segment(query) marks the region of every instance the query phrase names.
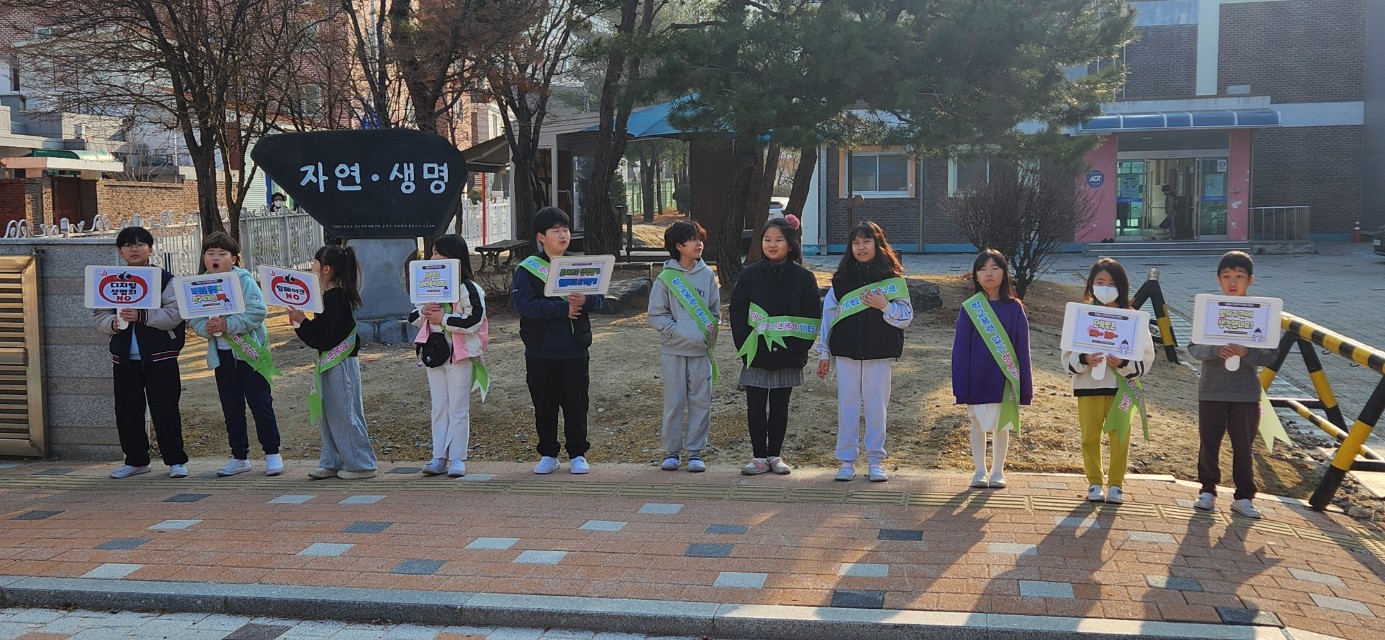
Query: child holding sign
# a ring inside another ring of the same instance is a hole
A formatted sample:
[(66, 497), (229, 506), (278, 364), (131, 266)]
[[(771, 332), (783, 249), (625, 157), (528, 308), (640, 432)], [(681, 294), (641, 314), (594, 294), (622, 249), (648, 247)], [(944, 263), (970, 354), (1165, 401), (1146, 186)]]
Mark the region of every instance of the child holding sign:
[[(1135, 352), (1144, 354), (1141, 360), (1123, 359), (1100, 353), (1062, 352), (1061, 358), (1072, 377), (1073, 394), (1078, 400), (1078, 418), (1080, 429), (1084, 471), (1090, 485), (1087, 494), (1088, 501), (1121, 504), (1124, 500), (1122, 485), (1126, 471), (1130, 440), (1130, 412), (1120, 413), (1118, 406), (1113, 410), (1118, 392), (1127, 382), (1143, 375), (1154, 362), (1153, 344), (1147, 327), (1141, 327), (1138, 338), (1144, 346)], [(1110, 258), (1100, 258), (1091, 267), (1084, 292), (1084, 302), (1120, 309), (1128, 309), (1129, 280), (1120, 262)], [(1109, 464), (1104, 474), (1101, 462), (1101, 435), (1112, 420), (1124, 421), (1124, 428), (1111, 429), (1109, 436)], [(1098, 380), (1092, 370), (1104, 365), (1119, 375), (1104, 375)], [(1143, 412), (1142, 403), (1133, 408)], [(1103, 484), (1108, 487), (1103, 495)]]
[(377, 466), (375, 454), (366, 430), (358, 360), (359, 348), (353, 310), (361, 304), (359, 293), (359, 271), (353, 248), (325, 244), (316, 253), (310, 269), (319, 277), (323, 291), (323, 312), (308, 320), (303, 311), (292, 307), (288, 311), (289, 320), (298, 325), (296, 335), (317, 353), (314, 363), (314, 378), (309, 397), (310, 420), (318, 423), (322, 440), (319, 468), (309, 473), (310, 478), (366, 479), (376, 476)]
[[(126, 459), (124, 465), (111, 472), (110, 477), (118, 479), (149, 472), (150, 450), (145, 424), (145, 414), (147, 405), (163, 461), (169, 468), (169, 477), (180, 478), (188, 476), (179, 407), (181, 386), (178, 356), (185, 343), (185, 323), (178, 314), (175, 290), (169, 285), (174, 275), (165, 269), (161, 269), (161, 301), (159, 309), (96, 309), (92, 316), (97, 330), (110, 336), (109, 348), (112, 358), (117, 436)], [(131, 267), (149, 266), (154, 239), (149, 231), (141, 227), (127, 227), (119, 232), (115, 243), (123, 260)], [(128, 324), (120, 328), (120, 320)]]
[(236, 240), (224, 232), (216, 232), (203, 239), (202, 254), (205, 271), (209, 273), (234, 273), (239, 279), (245, 299), (245, 312), (233, 315), (189, 319), (189, 325), (195, 333), (207, 339), (207, 364), (214, 372), (233, 458), (216, 473), (225, 477), (247, 472), (252, 468), (248, 460), (249, 446), (245, 409), (248, 404), (254, 418), (257, 438), (266, 456), (266, 475), (274, 476), (283, 473), (283, 462), (279, 450), (281, 441), (271, 393), (271, 377), (279, 374), (268, 346), (268, 333), (265, 324), (267, 309), (262, 292), (250, 272), (239, 267), (240, 247)]
[(431, 260), (459, 259), (459, 278), (465, 298), (456, 304), (430, 302), (417, 307), (408, 318), (420, 329), (415, 344), (425, 344), (431, 334), (441, 333), (450, 349), (450, 356), (445, 363), (426, 368), (431, 400), (432, 461), (423, 467), (423, 475), (447, 475), (454, 478), (464, 476), (469, 444), (469, 401), (474, 386), (479, 386), (484, 400), (490, 381), (480, 356), (488, 345), (488, 328), (483, 291), (475, 281), (465, 239), (453, 233), (434, 239)]
[(520, 336), (525, 346), (526, 379), (534, 408), (540, 460), (533, 469), (535, 474), (550, 474), (558, 468), (560, 447), (557, 432), (559, 408), (563, 411), (564, 431), (571, 474), (587, 474), (591, 468), (584, 455), (590, 447), (587, 437), (587, 415), (589, 404), (589, 349), (592, 339), (589, 313), (602, 305), (602, 296), (574, 294), (561, 298), (543, 296), (550, 269), (549, 260), (563, 255), (571, 241), (570, 217), (558, 207), (545, 207), (536, 212), (532, 226), (540, 252), (525, 259), (514, 274), (511, 293), (512, 304), (520, 316)]
[(661, 466), (662, 470), (676, 471), (680, 464), (680, 450), (688, 451), (687, 469), (691, 472), (705, 472), (705, 463), (702, 458), (710, 425), (710, 408), (714, 378), (718, 377), (712, 355), (720, 319), (720, 298), (716, 276), (701, 258), (706, 237), (706, 231), (697, 223), (681, 221), (669, 226), (664, 235), (665, 247), (671, 257), (653, 284), (648, 305), (648, 322), (659, 332), (664, 392), (662, 442), (666, 454)]
[[(966, 404), (971, 427), (971, 445), (975, 467), (971, 487), (1004, 488), (1007, 484), (1003, 471), (1011, 430), (1019, 431), (1019, 406), (1030, 404), (1032, 396), (1028, 322), (1023, 303), (1014, 296), (1008, 262), (1003, 254), (993, 249), (985, 249), (976, 258), (971, 271), (976, 293), (964, 302), (957, 323), (952, 356), (952, 385), (957, 404)], [(993, 458), (988, 480), (986, 465), (986, 433), (993, 433)]]
[(730, 307), (731, 329), (743, 364), (740, 381), (747, 393), (748, 425), (754, 457), (741, 469), (744, 475), (757, 475), (772, 471), (777, 474), (788, 474), (792, 470), (780, 455), (787, 428), (789, 400), (793, 387), (803, 385), (803, 367), (817, 334), (821, 306), (816, 280), (812, 272), (801, 266), (801, 248), (798, 231), (782, 218), (768, 220), (760, 234), (763, 259), (745, 268), (735, 286)]
[(913, 310), (900, 262), (877, 224), (867, 221), (855, 226), (848, 235), (851, 249), (841, 260), (823, 304), (818, 352), (820, 358), (817, 371), (819, 378), (825, 378), (830, 371), (832, 355), (837, 357), (839, 394), (836, 457), (842, 464), (834, 479), (848, 482), (854, 477), (854, 465), (858, 455), (858, 434), (863, 405), (866, 425), (864, 441), (870, 482), (883, 482), (889, 480), (884, 468), (887, 410), (891, 389), (891, 361), (901, 357), (904, 341), (903, 329), (912, 322)]
[[(1213, 509), (1218, 484), (1221, 480), (1220, 447), (1224, 436), (1230, 436), (1233, 461), (1232, 468), (1235, 490), (1231, 510), (1250, 519), (1263, 516), (1251, 503), (1257, 492), (1251, 448), (1260, 420), (1260, 395), (1262, 391), (1256, 367), (1272, 365), (1278, 355), (1275, 348), (1249, 348), (1239, 345), (1204, 345), (1189, 343), (1188, 354), (1203, 363), (1199, 382), (1198, 427), (1199, 431), (1198, 480), (1202, 487), (1193, 507), (1204, 510)], [(1232, 251), (1221, 257), (1217, 270), (1218, 283), (1225, 296), (1245, 296), (1254, 279), (1252, 258), (1244, 252)], [(1242, 358), (1241, 366), (1232, 371), (1227, 368), (1224, 362), (1233, 356)]]

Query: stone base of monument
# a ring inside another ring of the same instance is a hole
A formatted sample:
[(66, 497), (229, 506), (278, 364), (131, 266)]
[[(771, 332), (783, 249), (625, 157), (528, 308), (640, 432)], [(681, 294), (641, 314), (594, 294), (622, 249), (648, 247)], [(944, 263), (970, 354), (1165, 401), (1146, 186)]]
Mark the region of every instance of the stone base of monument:
[(358, 341), (363, 344), (376, 343), (381, 343), (393, 345), (406, 344), (412, 341), (419, 329), (405, 320), (394, 318), (371, 320), (357, 318), (357, 331)]

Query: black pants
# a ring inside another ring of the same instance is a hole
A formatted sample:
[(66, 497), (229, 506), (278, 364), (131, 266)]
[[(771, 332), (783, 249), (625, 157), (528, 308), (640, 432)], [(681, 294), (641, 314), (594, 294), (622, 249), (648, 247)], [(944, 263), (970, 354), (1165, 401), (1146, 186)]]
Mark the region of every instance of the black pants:
[(248, 363), (236, 359), (230, 350), (218, 350), (219, 365), (214, 371), (220, 402), (223, 410), (232, 457), (242, 460), (247, 459), (249, 450), (248, 431), (245, 411), (247, 404), (254, 418), (257, 438), (265, 454), (278, 454), (281, 442), (269, 382)]
[(1234, 499), (1253, 499), (1257, 491), (1254, 476), (1252, 446), (1260, 418), (1260, 407), (1258, 402), (1199, 401), (1199, 423), (1198, 421), (1200, 443), (1198, 459), (1198, 477), (1202, 492), (1216, 494), (1216, 487), (1222, 477), (1219, 461), (1220, 448), (1224, 436), (1229, 434), (1233, 458), (1232, 473), (1235, 486)]
[(535, 410), (535, 424), (539, 440), (537, 450), (541, 456), (557, 457), (561, 449), (557, 434), (559, 408), (563, 412), (564, 438), (569, 459), (584, 455), (591, 448), (587, 438), (587, 416), (589, 404), (589, 358), (553, 359), (526, 357), (526, 381)]
[(746, 385), (749, 432), (754, 458), (780, 457), (787, 427), (788, 409), (792, 387), (770, 389)]
[(135, 361), (113, 365), (116, 424), (119, 442), (127, 465), (139, 467), (150, 465), (150, 444), (145, 426), (146, 405), (150, 415), (163, 462), (168, 465), (185, 464), (189, 461), (184, 449), (179, 402), (181, 394), (180, 373), (176, 357), (156, 362), (146, 363)]

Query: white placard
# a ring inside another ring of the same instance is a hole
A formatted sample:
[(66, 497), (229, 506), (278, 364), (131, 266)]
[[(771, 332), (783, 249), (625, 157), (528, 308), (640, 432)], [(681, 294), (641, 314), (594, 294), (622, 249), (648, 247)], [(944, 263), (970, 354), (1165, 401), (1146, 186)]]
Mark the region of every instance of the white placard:
[[(1281, 333), (1282, 300), (1277, 298), (1199, 294), (1195, 296), (1192, 342), (1205, 345), (1238, 345), (1253, 348), (1277, 348)], [(1225, 360), (1226, 369), (1233, 371), (1239, 368), (1239, 357), (1232, 357)]]
[(162, 270), (158, 267), (87, 266), (85, 270), (85, 307), (93, 309), (157, 309), (161, 306)]
[[(1086, 354), (1104, 354), (1126, 360), (1142, 360), (1145, 356), (1141, 332), (1149, 333), (1149, 312), (1069, 302), (1066, 306), (1061, 342), (1062, 350)], [(1099, 380), (1104, 378), (1106, 368), (1104, 364), (1093, 369), (1093, 377)]]
[(563, 256), (555, 258), (551, 261), (549, 275), (544, 288), (544, 295), (550, 297), (574, 294), (603, 295), (608, 291), (614, 269), (615, 259), (614, 255), (598, 255), (594, 256)]
[(409, 289), (411, 302), (416, 305), (427, 303), (456, 303), (460, 301), (460, 261), (456, 259), (443, 259), (441, 260), (415, 260), (409, 263)]
[(291, 308), (320, 314), (323, 310), (322, 292), (318, 276), (310, 271), (303, 271), (271, 266), (260, 266), (258, 270), (261, 287), (265, 295), (266, 305)]
[(180, 314), (184, 319), (203, 318), (237, 314), (245, 312), (245, 302), (244, 295), (238, 275), (234, 272), (213, 273), (175, 278), (173, 284), (176, 288), (177, 300)]

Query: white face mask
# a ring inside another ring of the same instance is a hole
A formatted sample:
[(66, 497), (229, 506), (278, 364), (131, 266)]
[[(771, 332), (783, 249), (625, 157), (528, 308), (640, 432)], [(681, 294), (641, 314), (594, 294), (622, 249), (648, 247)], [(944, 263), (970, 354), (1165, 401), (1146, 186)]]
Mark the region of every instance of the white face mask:
[(1116, 287), (1108, 286), (1094, 286), (1092, 289), (1093, 297), (1102, 304), (1108, 304), (1118, 298), (1118, 291)]

